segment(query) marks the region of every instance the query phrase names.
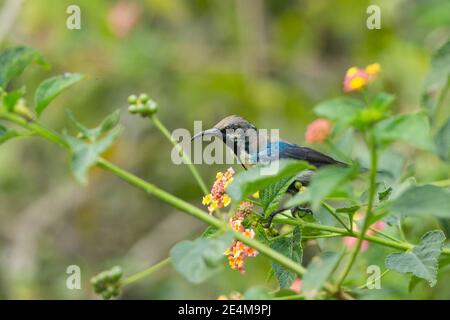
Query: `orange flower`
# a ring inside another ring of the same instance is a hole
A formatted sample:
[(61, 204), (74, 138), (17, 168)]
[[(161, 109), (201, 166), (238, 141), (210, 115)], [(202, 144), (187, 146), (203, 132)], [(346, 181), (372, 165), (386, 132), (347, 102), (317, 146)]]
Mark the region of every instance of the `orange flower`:
[(331, 132), (331, 124), (328, 120), (320, 118), (312, 122), (308, 127), (306, 131), (305, 138), (305, 140), (309, 143), (321, 143), (325, 141), (327, 139)]
[[(228, 259), (230, 267), (235, 270), (239, 270), (243, 274), (245, 271), (244, 266), (244, 262), (247, 257), (253, 257), (258, 255), (258, 251), (246, 245), (242, 241), (234, 240), (230, 248), (229, 248), (223, 253), (228, 256)], [(246, 215), (251, 211), (252, 207), (251, 203), (247, 202), (243, 202), (238, 208), (234, 216), (229, 221), (230, 225), (234, 231), (242, 233), (245, 236), (249, 238), (254, 238), (255, 234), (254, 230), (250, 228), (245, 229), (243, 225), (244, 220)]]

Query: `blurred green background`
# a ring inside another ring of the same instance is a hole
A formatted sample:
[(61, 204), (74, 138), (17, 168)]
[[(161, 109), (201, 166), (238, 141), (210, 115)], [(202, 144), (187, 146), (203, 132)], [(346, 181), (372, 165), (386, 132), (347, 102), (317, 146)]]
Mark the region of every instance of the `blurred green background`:
[[(84, 124), (94, 126), (107, 114), (120, 107), (125, 132), (105, 157), (134, 173), (201, 207), (201, 192), (186, 167), (173, 165), (170, 159), (171, 146), (149, 122), (126, 114), (127, 95), (145, 92), (160, 105), (160, 117), (169, 129), (186, 128), (193, 131), (193, 120), (202, 120), (205, 127), (211, 126), (226, 115), (239, 114), (262, 128), (280, 128), (283, 138), (302, 144), (306, 125), (315, 118), (311, 108), (319, 101), (342, 94), (342, 79), (347, 67), (379, 62), (383, 69), (376, 86), (397, 95), (396, 112), (411, 111), (420, 108), (420, 92), (429, 64), (430, 54), (450, 37), (450, 2), (446, 0), (415, 1), (399, 0), (370, 1), (354, 0), (328, 1), (237, 0), (233, 1), (180, 0), (115, 1), (61, 0), (19, 1), (0, 1), (1, 8), (18, 4), (8, 16), (13, 19), (9, 29), (2, 30), (1, 46), (25, 44), (38, 48), (52, 65), (51, 71), (32, 66), (13, 85), (17, 87), (26, 83), (29, 98), (41, 80), (67, 71), (88, 74), (90, 79), (71, 88), (50, 105), (42, 120), (50, 126), (59, 130), (70, 126), (63, 110), (69, 107)], [(58, 299), (94, 298), (89, 282), (90, 277), (117, 264), (122, 266), (126, 276), (139, 271), (166, 257), (171, 246), (180, 240), (195, 237), (206, 227), (194, 219), (176, 211), (104, 172), (93, 170), (88, 187), (80, 187), (70, 174), (67, 156), (58, 147), (38, 139), (15, 139), (0, 148), (0, 298), (54, 298)], [(228, 269), (202, 285), (191, 285), (169, 267), (138, 283), (126, 288), (122, 297), (147, 299), (212, 298), (258, 284), (276, 289), (276, 281), (268, 275), (270, 262), (262, 257), (249, 260), (245, 276)], [(409, 277), (392, 272), (383, 279), (382, 289), (363, 292), (362, 298), (450, 298), (449, 275), (442, 274), (435, 289), (420, 285), (408, 294)], [(448, 178), (448, 172), (436, 157), (400, 149), (408, 165), (415, 165), (417, 178), (422, 182)], [(65, 284), (68, 265), (80, 265), (82, 272), (82, 290), (68, 290)], [(81, 30), (66, 29), (66, 7), (76, 3), (81, 9)], [(372, 3), (381, 7), (381, 30), (368, 30), (366, 9)], [(389, 250), (375, 247), (362, 255), (368, 262), (381, 263)], [(199, 165), (198, 169), (209, 185), (213, 182), (215, 173), (227, 167)], [(414, 242), (434, 221), (417, 226), (413, 220), (407, 229)], [(366, 278), (360, 277), (354, 281), (364, 284)]]

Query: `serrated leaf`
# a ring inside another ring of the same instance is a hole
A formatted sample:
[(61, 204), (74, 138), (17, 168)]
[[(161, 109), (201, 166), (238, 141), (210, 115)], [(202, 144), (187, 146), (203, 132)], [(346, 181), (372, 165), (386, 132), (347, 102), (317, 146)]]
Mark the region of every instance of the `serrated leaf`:
[[(232, 199), (234, 203), (238, 203), (257, 191), (261, 190), (285, 177), (290, 177), (297, 174), (310, 167), (306, 162), (293, 160), (284, 160), (274, 161), (269, 166), (263, 166), (259, 165), (246, 171), (242, 171), (235, 175), (234, 179), (230, 186), (227, 188), (227, 192)], [(268, 170), (269, 167), (274, 168), (278, 168), (278, 170)]]
[(379, 143), (387, 145), (395, 141), (399, 140), (421, 149), (434, 151), (434, 144), (430, 135), (430, 127), (428, 117), (422, 112), (413, 114), (397, 115), (386, 119), (376, 124), (374, 128), (375, 137)]
[(440, 158), (446, 161), (450, 161), (450, 119), (448, 119), (446, 123), (440, 128), (435, 137), (436, 151)]
[(442, 90), (447, 84), (449, 80), (450, 72), (450, 41), (447, 41), (444, 45), (439, 48), (433, 55), (431, 61), (431, 66), (428, 74), (425, 81), (423, 91), (422, 100), (423, 104), (428, 110), (430, 114), (434, 113), (437, 102), (440, 98)]
[(193, 241), (186, 240), (178, 243), (170, 250), (170, 256), (174, 267), (177, 272), (181, 274), (184, 278), (193, 283), (201, 283), (221, 270), (223, 265), (221, 263), (225, 257), (224, 253), (231, 244), (233, 239), (233, 235), (230, 231), (214, 239), (199, 238)]
[(121, 133), (121, 127), (117, 127), (112, 130), (102, 139), (93, 143), (89, 143), (66, 134), (64, 136), (71, 149), (71, 168), (73, 173), (79, 182), (84, 185), (88, 183), (88, 171), (97, 161), (101, 154), (107, 150)]
[(302, 286), (302, 291), (308, 299), (314, 298), (320, 290), (338, 264), (340, 256), (336, 253), (332, 252), (325, 252), (318, 256), (314, 257), (308, 266), (305, 273), (303, 277)]
[(442, 251), (444, 242), (446, 238), (444, 234), (441, 230), (434, 230), (426, 233), (422, 238), (419, 244), (410, 251), (405, 253), (393, 253), (387, 257), (385, 263), (387, 268), (402, 273), (411, 273), (420, 278), (427, 280), (430, 286), (433, 287), (436, 283), (436, 278), (438, 267), (438, 259)]
[(278, 206), (290, 185), (295, 181), (296, 177), (295, 175), (291, 177), (283, 177), (278, 181), (261, 190), (260, 193), (260, 201), (262, 205), (265, 218), (272, 212), (277, 209)]
[(48, 79), (42, 82), (38, 87), (35, 93), (34, 101), (35, 105), (35, 110), (38, 116), (43, 112), (50, 102), (60, 94), (66, 89), (77, 82), (83, 79), (85, 77), (79, 74), (73, 73), (64, 73), (66, 74), (56, 76)]
[(440, 218), (450, 218), (450, 192), (446, 189), (430, 185), (425, 185), (421, 186), (412, 186), (398, 196), (391, 204), (391, 214), (400, 214), (412, 216), (426, 216), (433, 215)]
[(17, 136), (18, 136), (18, 133), (16, 131), (7, 129), (7, 128), (1, 125), (0, 126), (0, 145), (13, 138)]
[(34, 49), (30, 47), (24, 46), (17, 46), (8, 48), (0, 52), (0, 87), (6, 88), (9, 82), (14, 78), (20, 75), (28, 65), (34, 62), (42, 65), (46, 66), (47, 64), (41, 55)]
[[(296, 226), (291, 237), (284, 237), (274, 240), (271, 244), (271, 248), (281, 253), (292, 260), (300, 264), (302, 260), (303, 254), (303, 250), (301, 244), (301, 229)], [(294, 281), (297, 277), (296, 273), (286, 269), (282, 266), (273, 261), (272, 265), (275, 275), (281, 288), (289, 288)]]

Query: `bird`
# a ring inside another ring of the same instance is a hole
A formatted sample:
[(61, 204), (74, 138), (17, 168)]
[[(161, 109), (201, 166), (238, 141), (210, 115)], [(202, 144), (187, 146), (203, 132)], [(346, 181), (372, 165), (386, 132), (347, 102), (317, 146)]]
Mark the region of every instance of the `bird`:
[[(231, 149), (241, 164), (246, 170), (260, 163), (265, 163), (279, 159), (288, 159), (305, 161), (318, 169), (319, 168), (332, 165), (342, 167), (348, 167), (349, 165), (313, 149), (295, 144), (270, 135), (267, 130), (260, 130), (250, 122), (242, 117), (235, 115), (230, 115), (221, 120), (211, 128), (200, 132), (194, 135), (191, 140), (205, 136), (214, 136), (222, 140), (225, 145)], [(308, 186), (315, 171), (307, 170), (299, 175), (293, 183), (287, 188), (287, 193), (294, 194), (298, 192), (301, 186)], [(298, 206), (290, 209), (293, 214), (299, 211), (309, 213), (313, 212), (308, 208)], [(266, 226), (270, 226), (271, 222), (275, 215), (288, 209), (283, 208), (275, 211), (270, 214)]]

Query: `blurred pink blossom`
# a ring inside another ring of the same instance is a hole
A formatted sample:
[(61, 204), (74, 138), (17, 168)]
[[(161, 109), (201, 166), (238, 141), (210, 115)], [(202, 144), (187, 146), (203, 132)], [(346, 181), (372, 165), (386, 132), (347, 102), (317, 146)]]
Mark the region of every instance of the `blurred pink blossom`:
[(328, 120), (320, 118), (310, 123), (306, 131), (305, 138), (305, 140), (309, 143), (321, 143), (325, 141), (327, 139), (331, 132), (331, 124)]
[(142, 8), (136, 3), (122, 0), (115, 4), (110, 10), (108, 14), (107, 20), (110, 27), (112, 31), (117, 37), (122, 38), (126, 36), (137, 23), (142, 13)]
[(290, 287), (290, 289), (298, 294), (300, 294), (302, 285), (302, 280), (299, 278), (297, 278), (292, 284)]

